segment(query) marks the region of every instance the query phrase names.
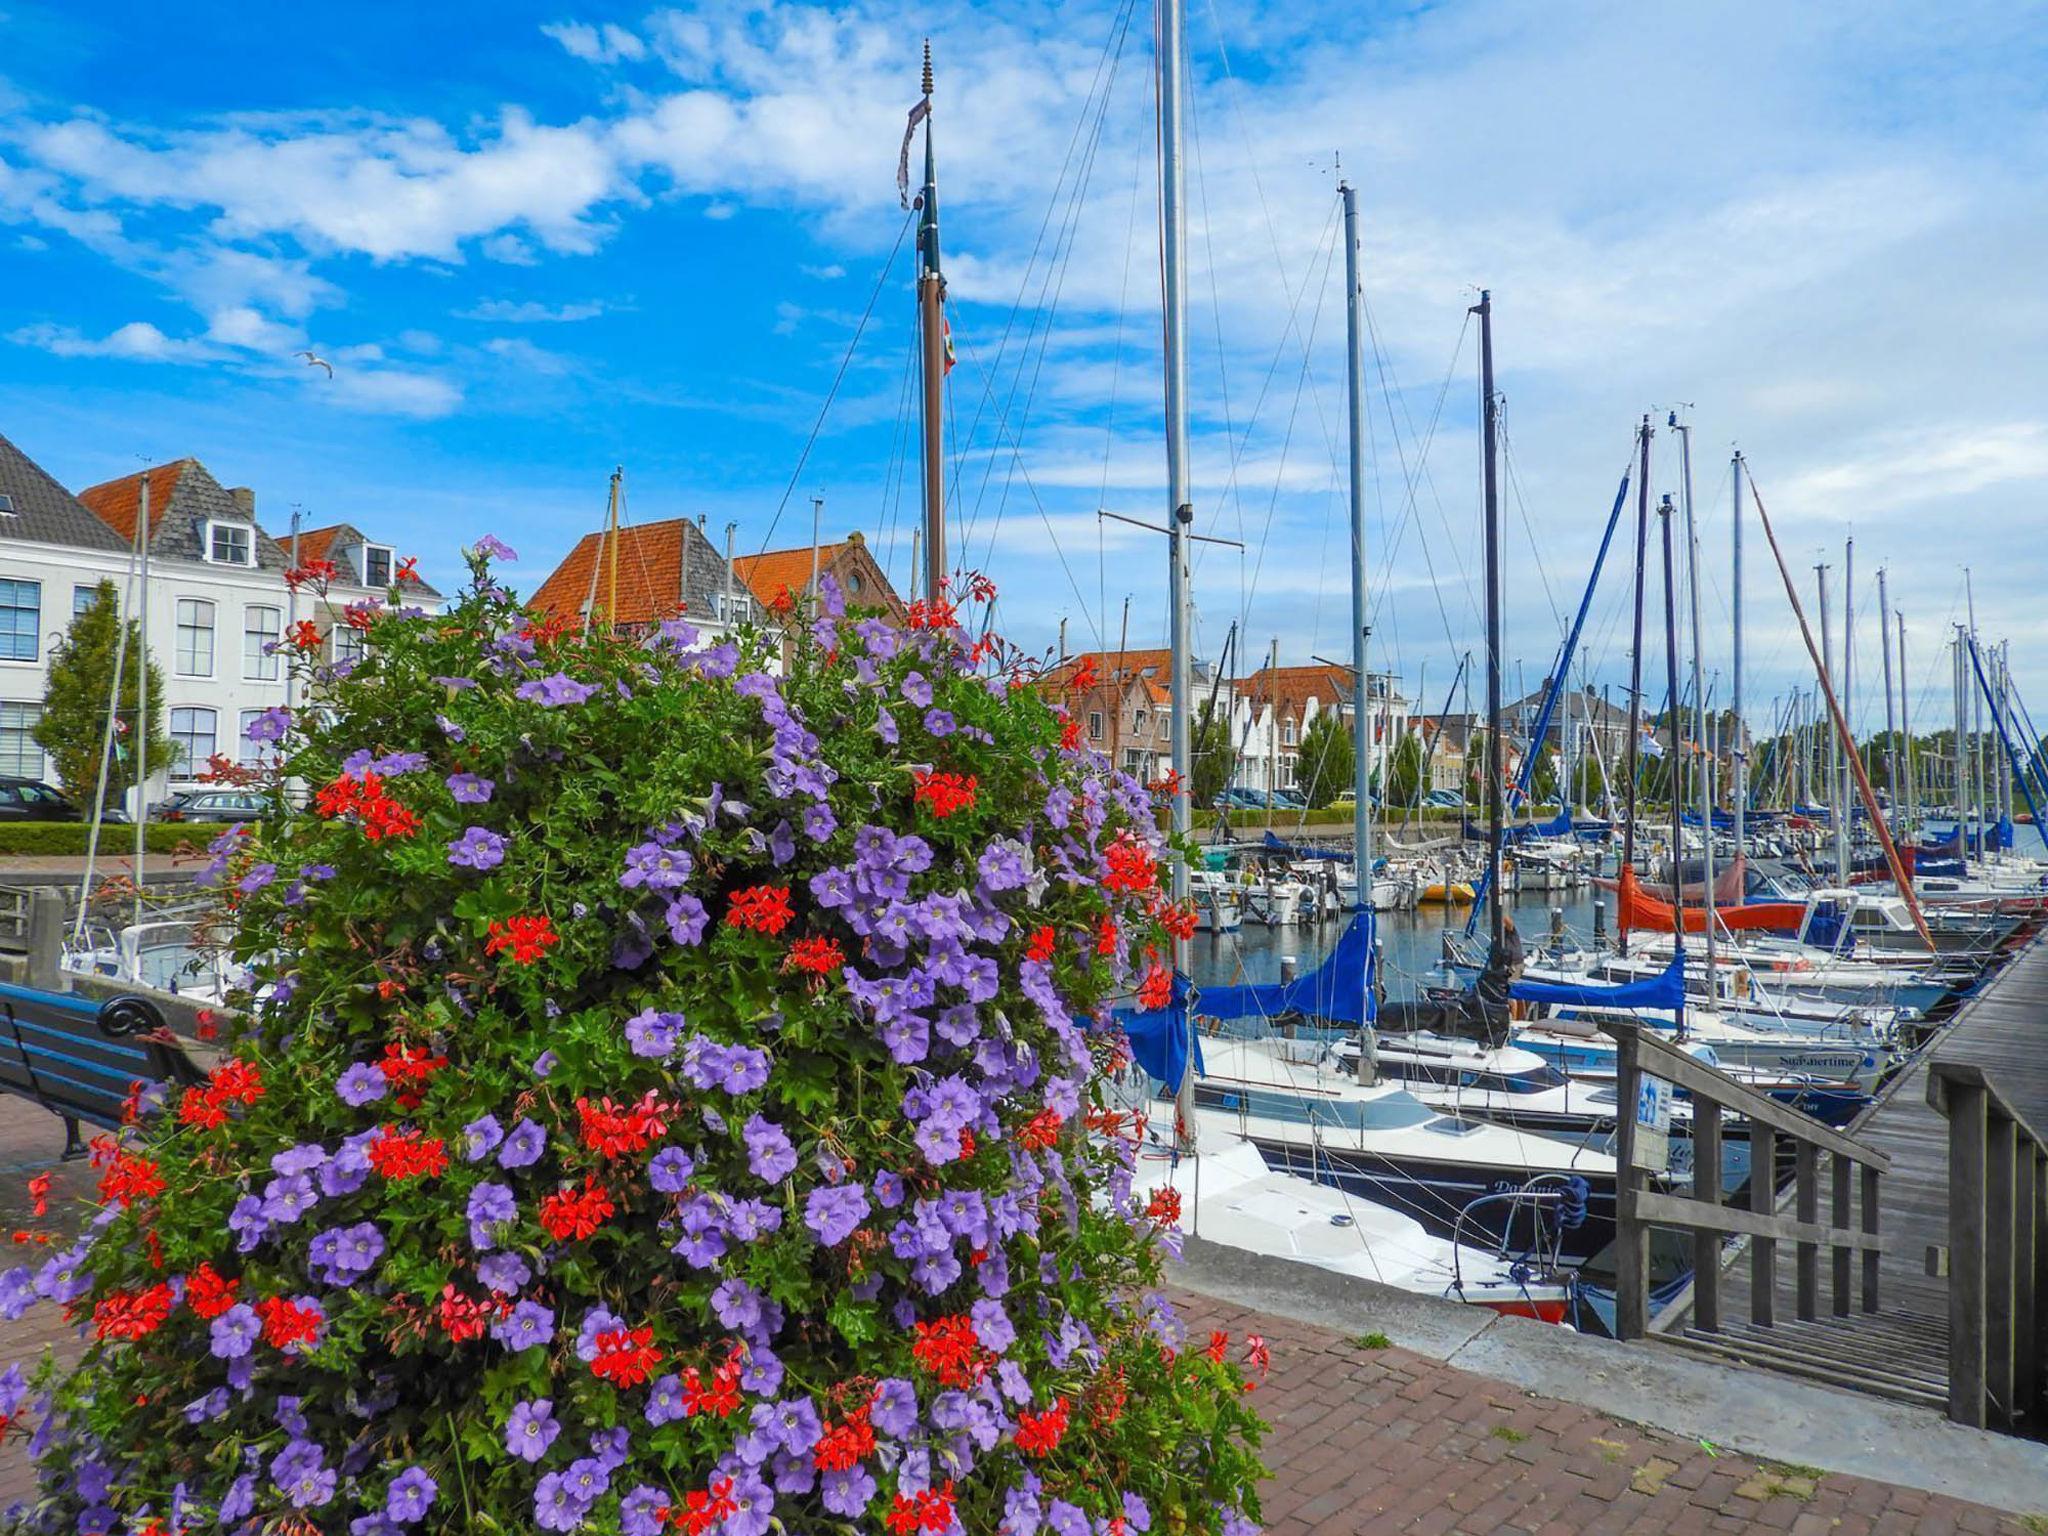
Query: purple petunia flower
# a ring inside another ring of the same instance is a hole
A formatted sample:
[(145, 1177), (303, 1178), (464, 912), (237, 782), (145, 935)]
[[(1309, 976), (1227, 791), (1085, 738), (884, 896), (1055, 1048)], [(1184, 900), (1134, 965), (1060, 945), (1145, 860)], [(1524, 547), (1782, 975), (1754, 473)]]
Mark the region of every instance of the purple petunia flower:
[(498, 867), (504, 862), (506, 844), (502, 836), (483, 827), (472, 825), (461, 836), (447, 845), (447, 862), (453, 866), (485, 871)]
[(471, 553), (477, 556), (508, 563), (516, 561), (518, 557), (515, 551), (494, 535), (486, 534), (478, 539), (471, 549)]
[(237, 889), (243, 894), (254, 894), (275, 881), (277, 871), (275, 864), (266, 862), (253, 865), (237, 884)]
[(250, 721), (244, 732), (245, 737), (252, 742), (274, 742), (282, 739), (290, 729), (291, 711), (283, 706), (273, 706), (257, 713)]
[(654, 891), (673, 891), (683, 887), (694, 867), (694, 858), (685, 850), (668, 847), (650, 840), (629, 850), (619, 884), (624, 889), (646, 889)]
[(506, 1185), (489, 1181), (477, 1184), (470, 1194), (466, 1208), (471, 1245), (481, 1251), (486, 1251), (495, 1246), (496, 1240), (493, 1229), (499, 1224), (517, 1219), (517, 1205), (512, 1190)]
[(545, 677), (530, 679), (515, 688), (515, 696), (522, 701), (536, 703), (549, 708), (582, 703), (597, 691), (596, 685), (581, 683), (558, 671)]
[(435, 1481), (422, 1467), (413, 1466), (400, 1473), (391, 1483), (387, 1491), (385, 1511), (389, 1518), (401, 1524), (411, 1524), (423, 1518), (434, 1502), (439, 1488)]
[(482, 1259), (477, 1266), (478, 1277), (494, 1294), (511, 1295), (522, 1289), (531, 1277), (531, 1271), (525, 1260), (515, 1253), (499, 1252)]
[(449, 777), (445, 782), (455, 801), (462, 804), (482, 804), (491, 800), (495, 787), (494, 781), (469, 772), (462, 772)]
[(804, 1222), (825, 1247), (834, 1247), (847, 1240), (870, 1211), (865, 1190), (857, 1182), (835, 1186), (822, 1186), (813, 1189), (807, 1197)]
[(367, 1063), (356, 1063), (340, 1074), (336, 1084), (336, 1094), (346, 1103), (353, 1107), (359, 1107), (384, 1098), (388, 1088), (388, 1081), (377, 1066)]
[(914, 1388), (909, 1381), (898, 1378), (886, 1378), (877, 1383), (871, 1403), (870, 1422), (879, 1433), (898, 1439), (907, 1438), (916, 1428), (918, 1407)]
[(913, 670), (905, 674), (900, 686), (901, 696), (909, 703), (921, 711), (932, 706), (934, 696), (931, 684), (921, 672)]
[(529, 1463), (537, 1462), (545, 1455), (560, 1433), (560, 1424), (553, 1416), (551, 1399), (521, 1401), (514, 1406), (507, 1423), (505, 1441), (510, 1454)]
[(665, 1148), (654, 1156), (648, 1167), (649, 1181), (653, 1188), (662, 1193), (679, 1194), (685, 1189), (695, 1170), (694, 1160), (682, 1148), (670, 1146)]
[(462, 1136), (465, 1159), (472, 1163), (480, 1161), (491, 1154), (504, 1140), (504, 1131), (495, 1116), (487, 1114), (463, 1127)]
[(778, 1183), (796, 1168), (797, 1156), (786, 1134), (780, 1126), (757, 1113), (749, 1118), (742, 1130), (742, 1139), (747, 1149), (749, 1169), (766, 1183)]
[(209, 1326), (211, 1354), (216, 1358), (227, 1360), (237, 1359), (249, 1353), (261, 1332), (261, 1322), (254, 1310), (246, 1304), (237, 1303), (211, 1321)]
[(497, 1156), (498, 1163), (507, 1170), (527, 1167), (538, 1161), (546, 1147), (546, 1136), (544, 1130), (532, 1120), (521, 1119), (506, 1136)]
[(546, 1344), (553, 1336), (556, 1318), (552, 1310), (532, 1300), (521, 1300), (509, 1313), (493, 1321), (490, 1331), (493, 1339), (515, 1352)]
[(681, 1031), (688, 1022), (683, 1014), (648, 1008), (628, 1020), (624, 1027), (624, 1034), (630, 1049), (636, 1056), (658, 1059), (666, 1058), (676, 1051)]

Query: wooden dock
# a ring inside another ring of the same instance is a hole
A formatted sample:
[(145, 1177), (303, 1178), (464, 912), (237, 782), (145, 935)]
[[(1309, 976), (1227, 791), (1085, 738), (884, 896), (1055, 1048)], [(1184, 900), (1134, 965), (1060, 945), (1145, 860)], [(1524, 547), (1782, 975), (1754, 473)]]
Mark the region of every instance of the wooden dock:
[[(1746, 1244), (1723, 1255), (1721, 1330), (1711, 1334), (1694, 1327), (1689, 1296), (1658, 1319), (1652, 1331), (1667, 1341), (1754, 1366), (1936, 1409), (1949, 1403), (1950, 1278), (1929, 1262), (1931, 1250), (1946, 1250), (1949, 1240), (1949, 1123), (1929, 1101), (1930, 1072), (1937, 1061), (1967, 1065), (1985, 1072), (2009, 1104), (2036, 1127), (2048, 1125), (2048, 938), (2037, 937), (1988, 980), (1855, 1121), (1847, 1134), (1890, 1158), (1881, 1198), (1880, 1308), (1876, 1314), (1798, 1322), (1784, 1295), (1775, 1298), (1775, 1320), (1767, 1327), (1752, 1322), (1751, 1268)], [(1778, 1291), (1789, 1292), (1789, 1265), (1778, 1265)]]

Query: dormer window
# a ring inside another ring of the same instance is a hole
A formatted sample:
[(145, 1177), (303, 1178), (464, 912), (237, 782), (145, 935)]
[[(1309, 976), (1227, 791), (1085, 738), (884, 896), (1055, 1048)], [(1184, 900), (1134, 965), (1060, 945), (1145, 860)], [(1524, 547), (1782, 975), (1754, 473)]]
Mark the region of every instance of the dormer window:
[(393, 581), (394, 561), (393, 549), (388, 546), (365, 544), (362, 548), (362, 563), (364, 584), (370, 588), (382, 589), (390, 587)]
[(210, 520), (206, 526), (206, 557), (209, 562), (246, 568), (255, 565), (254, 530), (251, 524)]

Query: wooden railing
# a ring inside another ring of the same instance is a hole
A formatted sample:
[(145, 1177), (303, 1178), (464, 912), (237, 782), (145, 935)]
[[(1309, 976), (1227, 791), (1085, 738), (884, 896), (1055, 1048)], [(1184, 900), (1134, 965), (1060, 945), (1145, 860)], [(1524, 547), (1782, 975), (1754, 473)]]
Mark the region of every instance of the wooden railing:
[[(1980, 1067), (1936, 1060), (1929, 1071), (1928, 1101), (1949, 1123), (1949, 1244), (1947, 1252), (1949, 1321), (1949, 1417), (1966, 1425), (2002, 1428), (2033, 1420), (2045, 1409), (2043, 1351), (2048, 1342), (2048, 1144), (2003, 1097)], [(1943, 1255), (1934, 1250), (1929, 1267), (1937, 1271)]]
[[(1789, 1242), (1795, 1250), (1794, 1308), (1800, 1321), (1818, 1317), (1820, 1251), (1830, 1252), (1833, 1313), (1850, 1316), (1852, 1275), (1861, 1256), (1861, 1309), (1868, 1314), (1878, 1310), (1879, 1184), (1890, 1159), (1700, 1062), (1655, 1032), (1622, 1020), (1598, 1026), (1617, 1041), (1619, 1108), (1616, 1336), (1628, 1341), (1648, 1332), (1649, 1234), (1653, 1226), (1690, 1231), (1693, 1245), (1692, 1327), (1705, 1333), (1719, 1332), (1721, 1325), (1722, 1240), (1745, 1235), (1751, 1239), (1751, 1321), (1761, 1327), (1775, 1324), (1778, 1245)], [(1655, 1171), (1644, 1154), (1652, 1133), (1637, 1122), (1647, 1076), (1687, 1091), (1691, 1098), (1694, 1177), (1690, 1196), (1655, 1188)], [(1723, 1118), (1730, 1113), (1748, 1121), (1752, 1170), (1747, 1208), (1724, 1203), (1721, 1188)], [(1775, 1173), (1779, 1140), (1791, 1140), (1795, 1172), (1794, 1215), (1779, 1214)], [(1820, 1154), (1830, 1156), (1831, 1196), (1829, 1219), (1821, 1221)]]

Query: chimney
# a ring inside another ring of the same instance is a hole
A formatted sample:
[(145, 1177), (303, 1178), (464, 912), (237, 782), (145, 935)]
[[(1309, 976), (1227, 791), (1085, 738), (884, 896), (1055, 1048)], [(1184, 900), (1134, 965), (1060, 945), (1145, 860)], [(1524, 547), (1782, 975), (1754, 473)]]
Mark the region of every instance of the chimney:
[(255, 493), (251, 487), (233, 487), (228, 493), (241, 514), (253, 521), (255, 516)]

